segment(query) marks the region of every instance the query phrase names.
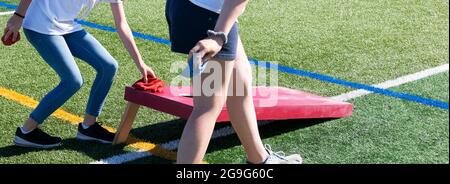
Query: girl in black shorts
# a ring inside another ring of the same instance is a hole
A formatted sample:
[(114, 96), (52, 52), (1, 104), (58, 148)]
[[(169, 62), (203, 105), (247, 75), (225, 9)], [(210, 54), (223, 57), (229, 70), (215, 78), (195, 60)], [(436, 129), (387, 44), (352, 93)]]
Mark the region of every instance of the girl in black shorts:
[[(302, 158), (297, 154), (286, 156), (282, 154), (272, 152), (269, 145), (264, 146), (260, 137), (258, 130), (252, 95), (252, 73), (251, 68), (238, 33), (237, 19), (244, 10), (249, 0), (167, 0), (166, 9), (166, 15), (169, 26), (172, 52), (188, 54), (191, 59), (194, 54), (203, 59), (199, 60), (207, 63), (204, 72), (200, 75), (199, 84), (193, 79), (194, 109), (188, 120), (183, 132), (178, 149), (177, 164), (201, 163), (206, 151), (215, 126), (215, 122), (223, 107), (226, 103), (231, 122), (247, 154), (248, 163), (259, 164), (302, 164)], [(210, 88), (213, 83), (213, 89)]]

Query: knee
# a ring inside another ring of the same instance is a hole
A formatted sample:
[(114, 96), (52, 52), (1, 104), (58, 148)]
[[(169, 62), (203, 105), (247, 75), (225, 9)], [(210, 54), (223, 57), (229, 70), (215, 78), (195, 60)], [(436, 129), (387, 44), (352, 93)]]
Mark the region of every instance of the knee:
[(61, 83), (66, 87), (66, 89), (70, 90), (71, 92), (75, 92), (79, 90), (82, 87), (83, 83), (83, 77), (82, 79), (81, 75), (76, 75), (69, 78), (62, 79)]
[(238, 94), (233, 95), (235, 96), (230, 96), (228, 97), (226, 102), (227, 106), (230, 105), (247, 104), (245, 103), (251, 102), (253, 101), (253, 97), (247, 94), (242, 94), (244, 95)]
[(104, 72), (110, 76), (114, 77), (117, 72), (118, 68), (118, 64), (116, 60), (113, 59), (106, 61), (103, 67)]
[(112, 60), (110, 63), (109, 65), (108, 63), (108, 70), (112, 71), (114, 74), (117, 72), (118, 68), (119, 67), (117, 62), (116, 60)]
[(212, 115), (219, 114), (223, 108), (225, 103), (220, 102), (216, 102), (214, 101), (210, 103), (195, 104), (194, 106), (194, 110), (193, 111), (198, 113), (203, 114), (207, 113)]

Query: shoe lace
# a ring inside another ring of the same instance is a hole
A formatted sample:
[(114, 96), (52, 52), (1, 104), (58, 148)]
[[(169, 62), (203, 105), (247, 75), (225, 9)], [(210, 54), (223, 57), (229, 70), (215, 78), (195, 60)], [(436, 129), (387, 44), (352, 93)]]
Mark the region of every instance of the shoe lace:
[(265, 149), (272, 155), (274, 155), (279, 158), (284, 160), (288, 160), (284, 157), (286, 157), (286, 155), (283, 151), (273, 152), (271, 146), (269, 144), (265, 144)]

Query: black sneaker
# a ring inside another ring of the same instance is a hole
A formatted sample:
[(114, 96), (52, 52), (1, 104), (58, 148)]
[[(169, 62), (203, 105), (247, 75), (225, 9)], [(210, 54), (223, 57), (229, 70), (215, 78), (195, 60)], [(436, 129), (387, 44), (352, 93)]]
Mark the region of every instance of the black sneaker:
[(112, 143), (115, 136), (115, 134), (110, 132), (104, 128), (98, 123), (96, 121), (96, 123), (90, 126), (89, 128), (85, 129), (83, 127), (81, 122), (78, 127), (77, 138), (78, 139), (86, 141), (97, 141), (103, 143)]
[(21, 127), (18, 127), (13, 141), (15, 145), (22, 147), (27, 147), (43, 149), (47, 149), (56, 147), (61, 145), (61, 138), (51, 136), (41, 130), (41, 129), (37, 128), (30, 132), (26, 134), (23, 134), (20, 128)]

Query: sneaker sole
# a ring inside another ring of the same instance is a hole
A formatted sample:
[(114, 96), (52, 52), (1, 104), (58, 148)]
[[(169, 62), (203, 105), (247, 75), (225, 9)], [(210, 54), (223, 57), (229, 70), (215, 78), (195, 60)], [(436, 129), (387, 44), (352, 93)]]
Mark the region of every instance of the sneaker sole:
[(21, 138), (17, 136), (16, 135), (13, 141), (13, 142), (16, 146), (30, 148), (47, 149), (48, 149), (60, 146), (61, 144), (61, 143), (46, 145), (38, 144), (30, 142)]
[(303, 159), (300, 155), (296, 154), (294, 155), (288, 156), (286, 157), (288, 161), (288, 163), (293, 164), (303, 164)]
[(77, 134), (76, 138), (83, 141), (95, 141), (106, 144), (112, 144), (112, 141), (107, 141), (99, 139), (93, 137), (87, 136), (79, 132), (77, 132)]
[(265, 164), (303, 164), (303, 160), (301, 156), (297, 154), (294, 155), (292, 155), (284, 157), (284, 159), (281, 159), (277, 161), (276, 160), (272, 162), (268, 163)]

